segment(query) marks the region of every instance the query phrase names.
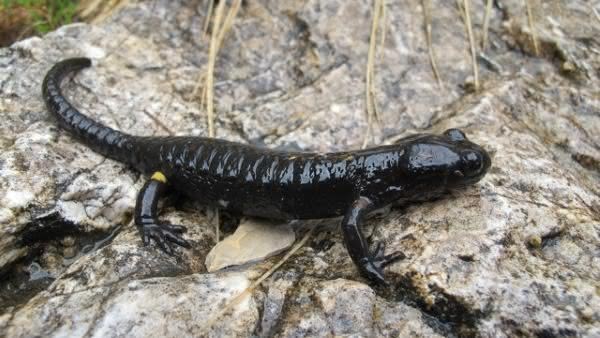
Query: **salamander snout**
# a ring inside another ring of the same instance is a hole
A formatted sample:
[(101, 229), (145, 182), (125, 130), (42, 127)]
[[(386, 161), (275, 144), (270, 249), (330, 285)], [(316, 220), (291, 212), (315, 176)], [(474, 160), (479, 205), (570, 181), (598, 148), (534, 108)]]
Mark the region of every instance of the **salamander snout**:
[(445, 131), (444, 134), (452, 143), (458, 146), (458, 152), (459, 160), (456, 169), (453, 174), (458, 181), (463, 181), (463, 183), (471, 183), (480, 179), (487, 171), (491, 165), (491, 160), (487, 152), (480, 146), (469, 141), (464, 132), (459, 129), (453, 128)]
[(453, 173), (456, 178), (464, 184), (474, 183), (483, 177), (491, 165), (491, 160), (487, 152), (478, 146), (474, 145), (474, 147), (470, 149), (466, 149), (460, 152), (460, 162), (457, 169)]
[(464, 151), (461, 155), (461, 161), (463, 165), (463, 169), (465, 175), (470, 176), (477, 173), (482, 169), (483, 165), (483, 159), (481, 155), (477, 152), (470, 150)]

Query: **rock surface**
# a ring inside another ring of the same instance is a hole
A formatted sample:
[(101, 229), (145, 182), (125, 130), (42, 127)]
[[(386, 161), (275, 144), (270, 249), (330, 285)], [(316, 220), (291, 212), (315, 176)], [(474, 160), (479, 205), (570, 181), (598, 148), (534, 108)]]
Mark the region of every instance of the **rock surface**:
[[(72, 24), (40, 38), (26, 39), (0, 51), (0, 272), (0, 331), (8, 336), (146, 336), (160, 333), (166, 336), (454, 336), (600, 336), (600, 82), (599, 21), (588, 1), (546, 2), (534, 11), (540, 53), (536, 56), (522, 0), (497, 1), (490, 19), (489, 46), (478, 59), (482, 89), (473, 94), (468, 40), (455, 1), (431, 1), (433, 36), (443, 87), (438, 86), (432, 74), (423, 27), (423, 8), (407, 2), (387, 0), (385, 45), (376, 65), (375, 87), (380, 119), (373, 138), (377, 144), (419, 131), (439, 132), (457, 126), (493, 154), (493, 168), (478, 185), (433, 202), (394, 208), (386, 215), (367, 220), (369, 238), (404, 251), (408, 258), (386, 269), (390, 287), (376, 287), (361, 278), (344, 249), (336, 220), (318, 221), (319, 230), (297, 254), (259, 287), (240, 299), (235, 298), (275, 262), (275, 258), (224, 273), (208, 274), (203, 261), (215, 242), (206, 209), (175, 197), (166, 199), (162, 218), (188, 227), (193, 248), (168, 257), (152, 246), (145, 248), (130, 221), (136, 193), (146, 179), (124, 166), (93, 153), (58, 128), (41, 101), (40, 84), (51, 64), (66, 57), (85, 55), (94, 58), (94, 66), (64, 83), (64, 93), (84, 112), (110, 126), (139, 135), (207, 135), (205, 114), (191, 94), (207, 62), (207, 41), (201, 38), (206, 6), (202, 2), (155, 1), (128, 4), (100, 25)], [(328, 151), (360, 147), (365, 134), (364, 82), (372, 8), (371, 1), (246, 1), (217, 59), (215, 99), (217, 135), (226, 139), (287, 148)], [(484, 1), (471, 2), (477, 41), (483, 24)]]

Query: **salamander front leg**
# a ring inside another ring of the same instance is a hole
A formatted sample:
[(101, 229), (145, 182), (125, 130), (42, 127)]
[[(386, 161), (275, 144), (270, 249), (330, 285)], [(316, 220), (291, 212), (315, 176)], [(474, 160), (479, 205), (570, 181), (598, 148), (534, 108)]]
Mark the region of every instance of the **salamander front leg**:
[(352, 259), (364, 276), (379, 283), (386, 284), (383, 272), (384, 267), (400, 259), (406, 258), (400, 250), (389, 255), (384, 255), (384, 247), (381, 242), (377, 244), (374, 254), (371, 254), (360, 228), (365, 214), (372, 209), (372, 203), (367, 197), (361, 197), (355, 201), (347, 212), (342, 222), (342, 230), (347, 249)]
[(167, 253), (172, 255), (173, 251), (171, 242), (189, 249), (190, 245), (186, 240), (182, 238), (182, 233), (187, 229), (180, 225), (174, 225), (158, 221), (157, 210), (157, 204), (166, 189), (166, 177), (160, 172), (155, 172), (149, 181), (147, 181), (139, 193), (135, 209), (135, 223), (141, 233), (144, 245), (148, 245), (152, 238), (162, 250)]

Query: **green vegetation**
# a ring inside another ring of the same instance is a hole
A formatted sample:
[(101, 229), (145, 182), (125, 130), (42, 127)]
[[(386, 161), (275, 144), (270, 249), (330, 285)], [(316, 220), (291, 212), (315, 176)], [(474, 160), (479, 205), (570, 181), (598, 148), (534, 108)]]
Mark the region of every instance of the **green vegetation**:
[(9, 19), (12, 15), (18, 15), (27, 19), (18, 23), (26, 26), (20, 27), (21, 32), (28, 30), (39, 34), (43, 34), (65, 24), (71, 23), (77, 9), (77, 5), (79, 1), (73, 0), (2, 0), (0, 20)]

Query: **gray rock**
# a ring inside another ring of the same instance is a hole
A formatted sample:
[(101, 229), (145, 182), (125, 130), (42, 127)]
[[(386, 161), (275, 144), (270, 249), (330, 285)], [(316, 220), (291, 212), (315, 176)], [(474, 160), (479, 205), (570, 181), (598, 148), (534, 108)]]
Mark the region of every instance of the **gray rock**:
[(195, 335), (200, 336), (246, 336), (251, 333), (258, 318), (257, 308), (250, 296), (233, 306), (228, 320), (212, 320), (215, 314), (215, 307), (224, 306), (230, 298), (242, 292), (251, 282), (241, 272), (221, 275), (205, 274), (175, 277), (152, 278), (140, 280), (123, 281), (110, 285), (104, 285), (73, 292), (49, 294), (43, 291), (25, 307), (15, 311), (5, 332), (8, 337), (23, 337), (40, 335), (63, 336), (90, 336), (95, 337), (118, 336), (153, 336), (176, 337)]
[[(588, 1), (548, 2), (536, 9), (533, 35), (521, 0), (500, 1), (502, 8), (491, 11), (489, 47), (479, 59), (482, 91), (470, 92), (471, 65), (464, 28), (453, 1), (432, 1), (433, 41), (444, 86), (440, 88), (433, 77), (424, 36), (422, 8), (406, 2), (387, 1), (387, 32), (382, 56), (377, 60), (375, 82), (381, 123), (375, 126), (374, 143), (385, 143), (417, 131), (439, 132), (457, 126), (493, 154), (493, 168), (479, 184), (436, 201), (408, 206), (368, 219), (366, 231), (371, 240), (383, 240), (389, 248), (405, 251), (408, 258), (386, 269), (390, 287), (377, 287), (362, 279), (345, 251), (337, 219), (314, 222), (319, 228), (310, 241), (258, 288), (232, 304), (236, 297), (274, 263), (275, 258), (225, 273), (207, 274), (204, 259), (215, 243), (205, 208), (169, 197), (161, 212), (164, 219), (187, 226), (193, 250), (179, 250), (176, 257), (166, 256), (153, 246), (144, 247), (130, 220), (136, 194), (146, 178), (92, 152), (58, 128), (43, 106), (40, 91), (41, 79), (53, 63), (68, 56), (92, 56), (95, 66), (64, 82), (64, 92), (78, 107), (99, 121), (137, 135), (207, 135), (205, 114), (191, 94), (207, 60), (207, 42), (201, 39), (205, 5), (160, 0), (130, 4), (99, 25), (73, 24), (0, 50), (0, 273), (0, 331), (8, 336), (160, 335), (171, 336), (366, 336), (600, 336), (600, 139), (598, 21)], [(306, 1), (246, 2), (219, 54), (216, 72), (216, 132), (220, 138), (286, 148), (326, 151), (359, 148), (365, 134), (364, 83), (372, 2)], [(476, 38), (480, 37), (485, 2), (471, 1)], [(540, 56), (534, 56), (532, 36), (539, 37)]]
[[(391, 302), (376, 295), (375, 291), (366, 284), (342, 279), (334, 279), (326, 281), (304, 277), (300, 279), (297, 274), (278, 274), (270, 284), (264, 304), (263, 319), (259, 336), (279, 336), (283, 337), (310, 336), (326, 337), (331, 336), (356, 337), (389, 336), (398, 337), (439, 337), (440, 335), (426, 323), (426, 319), (419, 310), (400, 302)], [(287, 304), (287, 310), (283, 308), (282, 304)]]

